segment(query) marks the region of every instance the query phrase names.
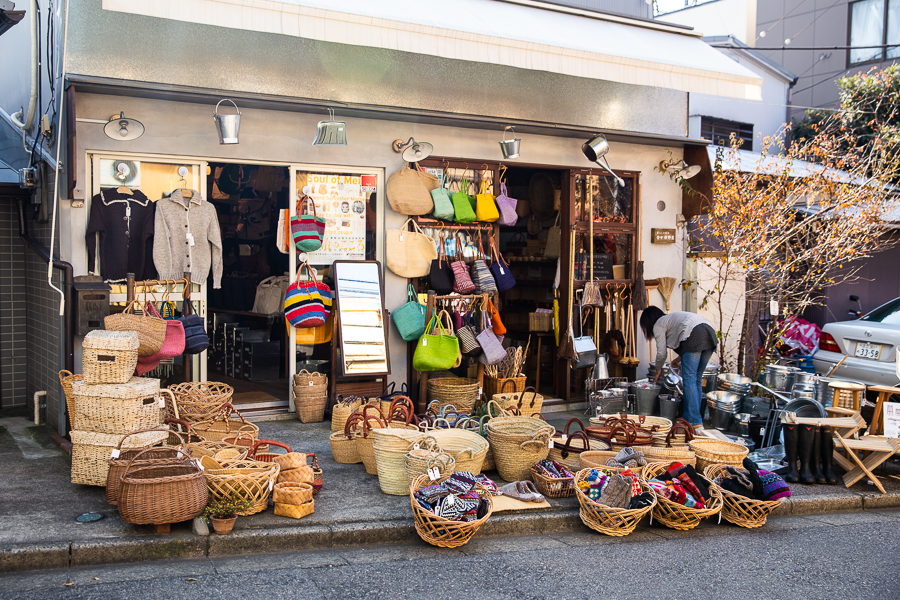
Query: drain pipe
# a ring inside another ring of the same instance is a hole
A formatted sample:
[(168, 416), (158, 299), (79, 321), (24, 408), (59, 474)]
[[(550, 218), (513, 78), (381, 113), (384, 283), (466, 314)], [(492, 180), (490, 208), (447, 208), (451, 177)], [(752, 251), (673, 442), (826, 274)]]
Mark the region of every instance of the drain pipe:
[[(23, 144), (25, 139), (25, 134), (32, 126), (35, 115), (38, 91), (39, 79), (37, 27), (38, 27), (37, 14), (37, 0), (31, 0), (29, 10), (29, 22), (31, 34), (31, 89), (29, 99), (27, 114), (23, 114), (25, 109), (16, 112), (9, 118), (16, 127), (22, 130), (23, 134)], [(25, 150), (30, 152), (26, 142)]]
[(36, 391), (33, 396), (34, 408), (34, 421), (35, 425), (40, 425), (40, 408), (43, 406), (47, 406), (39, 404), (39, 398), (47, 396), (47, 391)]

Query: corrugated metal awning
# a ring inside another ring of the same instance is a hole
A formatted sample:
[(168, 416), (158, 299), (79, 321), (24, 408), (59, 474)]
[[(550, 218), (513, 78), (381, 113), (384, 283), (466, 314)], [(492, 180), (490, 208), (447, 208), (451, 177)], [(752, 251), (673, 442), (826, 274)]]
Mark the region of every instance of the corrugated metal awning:
[[(761, 78), (703, 42), (695, 33), (667, 25), (584, 11), (574, 11), (526, 0), (503, 2), (492, 0), (342, 0), (339, 4), (329, 0), (102, 0), (103, 9), (203, 24), (287, 35), (329, 42), (424, 54), (458, 60), (481, 62), (587, 78), (753, 100), (761, 99)], [(472, 85), (490, 85), (487, 81)]]

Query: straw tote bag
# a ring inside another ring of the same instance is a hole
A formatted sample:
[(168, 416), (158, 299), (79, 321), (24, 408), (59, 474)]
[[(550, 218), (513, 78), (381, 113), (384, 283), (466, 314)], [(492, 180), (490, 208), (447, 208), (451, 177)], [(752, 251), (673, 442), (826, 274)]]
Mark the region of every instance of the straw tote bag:
[(456, 192), (452, 194), (452, 200), (455, 214), (454, 218), (456, 222), (463, 224), (468, 224), (476, 221), (476, 215), (472, 205), (473, 199), (468, 194), (468, 185), (467, 180), (463, 178), (460, 185), (460, 191)]
[(446, 184), (431, 190), (431, 195), (434, 206), (433, 215), (435, 218), (447, 221), (453, 221), (455, 217), (455, 213), (450, 191), (449, 190), (449, 179), (447, 176), (447, 170), (445, 167), (444, 172), (444, 176), (446, 180)]
[[(157, 368), (162, 360), (168, 359), (183, 354), (185, 349), (185, 333), (183, 325), (180, 320), (174, 319), (169, 320), (165, 320), (166, 326), (166, 332), (164, 341), (162, 346), (158, 352), (149, 356), (139, 356), (135, 371), (135, 375), (140, 376)], [(158, 317), (159, 315), (152, 303), (149, 302), (145, 304), (145, 313), (154, 315)]]
[[(432, 262), (438, 255), (434, 240), (423, 233), (416, 222), (409, 218), (400, 229), (386, 230), (386, 260), (388, 268), (397, 275), (406, 278), (422, 277), (428, 275)], [(412, 222), (413, 231), (407, 231), (405, 227)]]
[[(325, 219), (317, 216), (315, 202), (308, 196), (304, 196), (297, 202), (297, 215), (291, 218), (291, 232), (292, 238), (298, 250), (305, 252), (312, 252), (320, 249), (322, 245), (325, 227)], [(312, 214), (302, 214), (307, 201), (312, 205)]]
[(165, 340), (167, 326), (165, 320), (154, 316), (134, 314), (135, 307), (140, 305), (138, 301), (134, 301), (122, 313), (106, 316), (104, 320), (104, 328), (109, 331), (137, 331), (139, 340), (138, 356), (152, 356), (161, 349)]
[(561, 239), (560, 216), (558, 212), (555, 223), (549, 230), (546, 244), (543, 255), (543, 259), (555, 259), (560, 257), (561, 253)]
[(386, 192), (390, 206), (396, 212), (406, 215), (426, 215), (432, 212), (435, 207), (431, 192), (439, 187), (439, 181), (437, 177), (419, 168), (418, 163), (409, 163), (400, 170), (391, 175), (386, 185)]
[(453, 333), (449, 314), (443, 310), (437, 315), (432, 317), (427, 327), (426, 331), (417, 344), (413, 359), (413, 368), (420, 372), (424, 372), (450, 369), (454, 366), (460, 354), (458, 338)]
[[(296, 281), (290, 284), (286, 292), (284, 301), (285, 317), (294, 327), (303, 328), (319, 327), (325, 324), (331, 312), (332, 300), (331, 290), (325, 283), (317, 281), (317, 272), (307, 263), (302, 263), (298, 269)], [(304, 265), (309, 275), (309, 281), (299, 280)]]
[(490, 185), (486, 179), (482, 179), (479, 192), (476, 196), (476, 220), (484, 222), (494, 222), (498, 220), (500, 216), (496, 203), (495, 198), (490, 189)]

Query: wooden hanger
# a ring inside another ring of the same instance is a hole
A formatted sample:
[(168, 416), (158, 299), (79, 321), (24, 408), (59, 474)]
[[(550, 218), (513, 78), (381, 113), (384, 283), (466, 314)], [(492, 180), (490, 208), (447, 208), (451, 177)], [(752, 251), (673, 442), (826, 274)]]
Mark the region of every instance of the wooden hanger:
[(129, 187), (125, 186), (119, 186), (116, 190), (117, 193), (121, 194), (130, 195), (128, 196), (133, 195), (133, 192)]

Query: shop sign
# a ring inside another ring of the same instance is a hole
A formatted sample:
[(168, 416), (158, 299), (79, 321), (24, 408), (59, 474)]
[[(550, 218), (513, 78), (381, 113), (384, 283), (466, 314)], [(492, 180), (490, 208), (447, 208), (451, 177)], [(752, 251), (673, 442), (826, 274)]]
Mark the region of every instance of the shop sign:
[(675, 229), (671, 229), (651, 228), (651, 243), (664, 244), (674, 244), (676, 241)]
[[(364, 189), (363, 182), (364, 176), (360, 176), (310, 173), (305, 175), (306, 180), (297, 189), (309, 186), (310, 196), (315, 201), (317, 215), (324, 218), (326, 223), (323, 244), (319, 250), (309, 253), (309, 263), (316, 265), (330, 264), (336, 260), (365, 260), (366, 207), (367, 195)], [(300, 174), (301, 179), (305, 174)]]

